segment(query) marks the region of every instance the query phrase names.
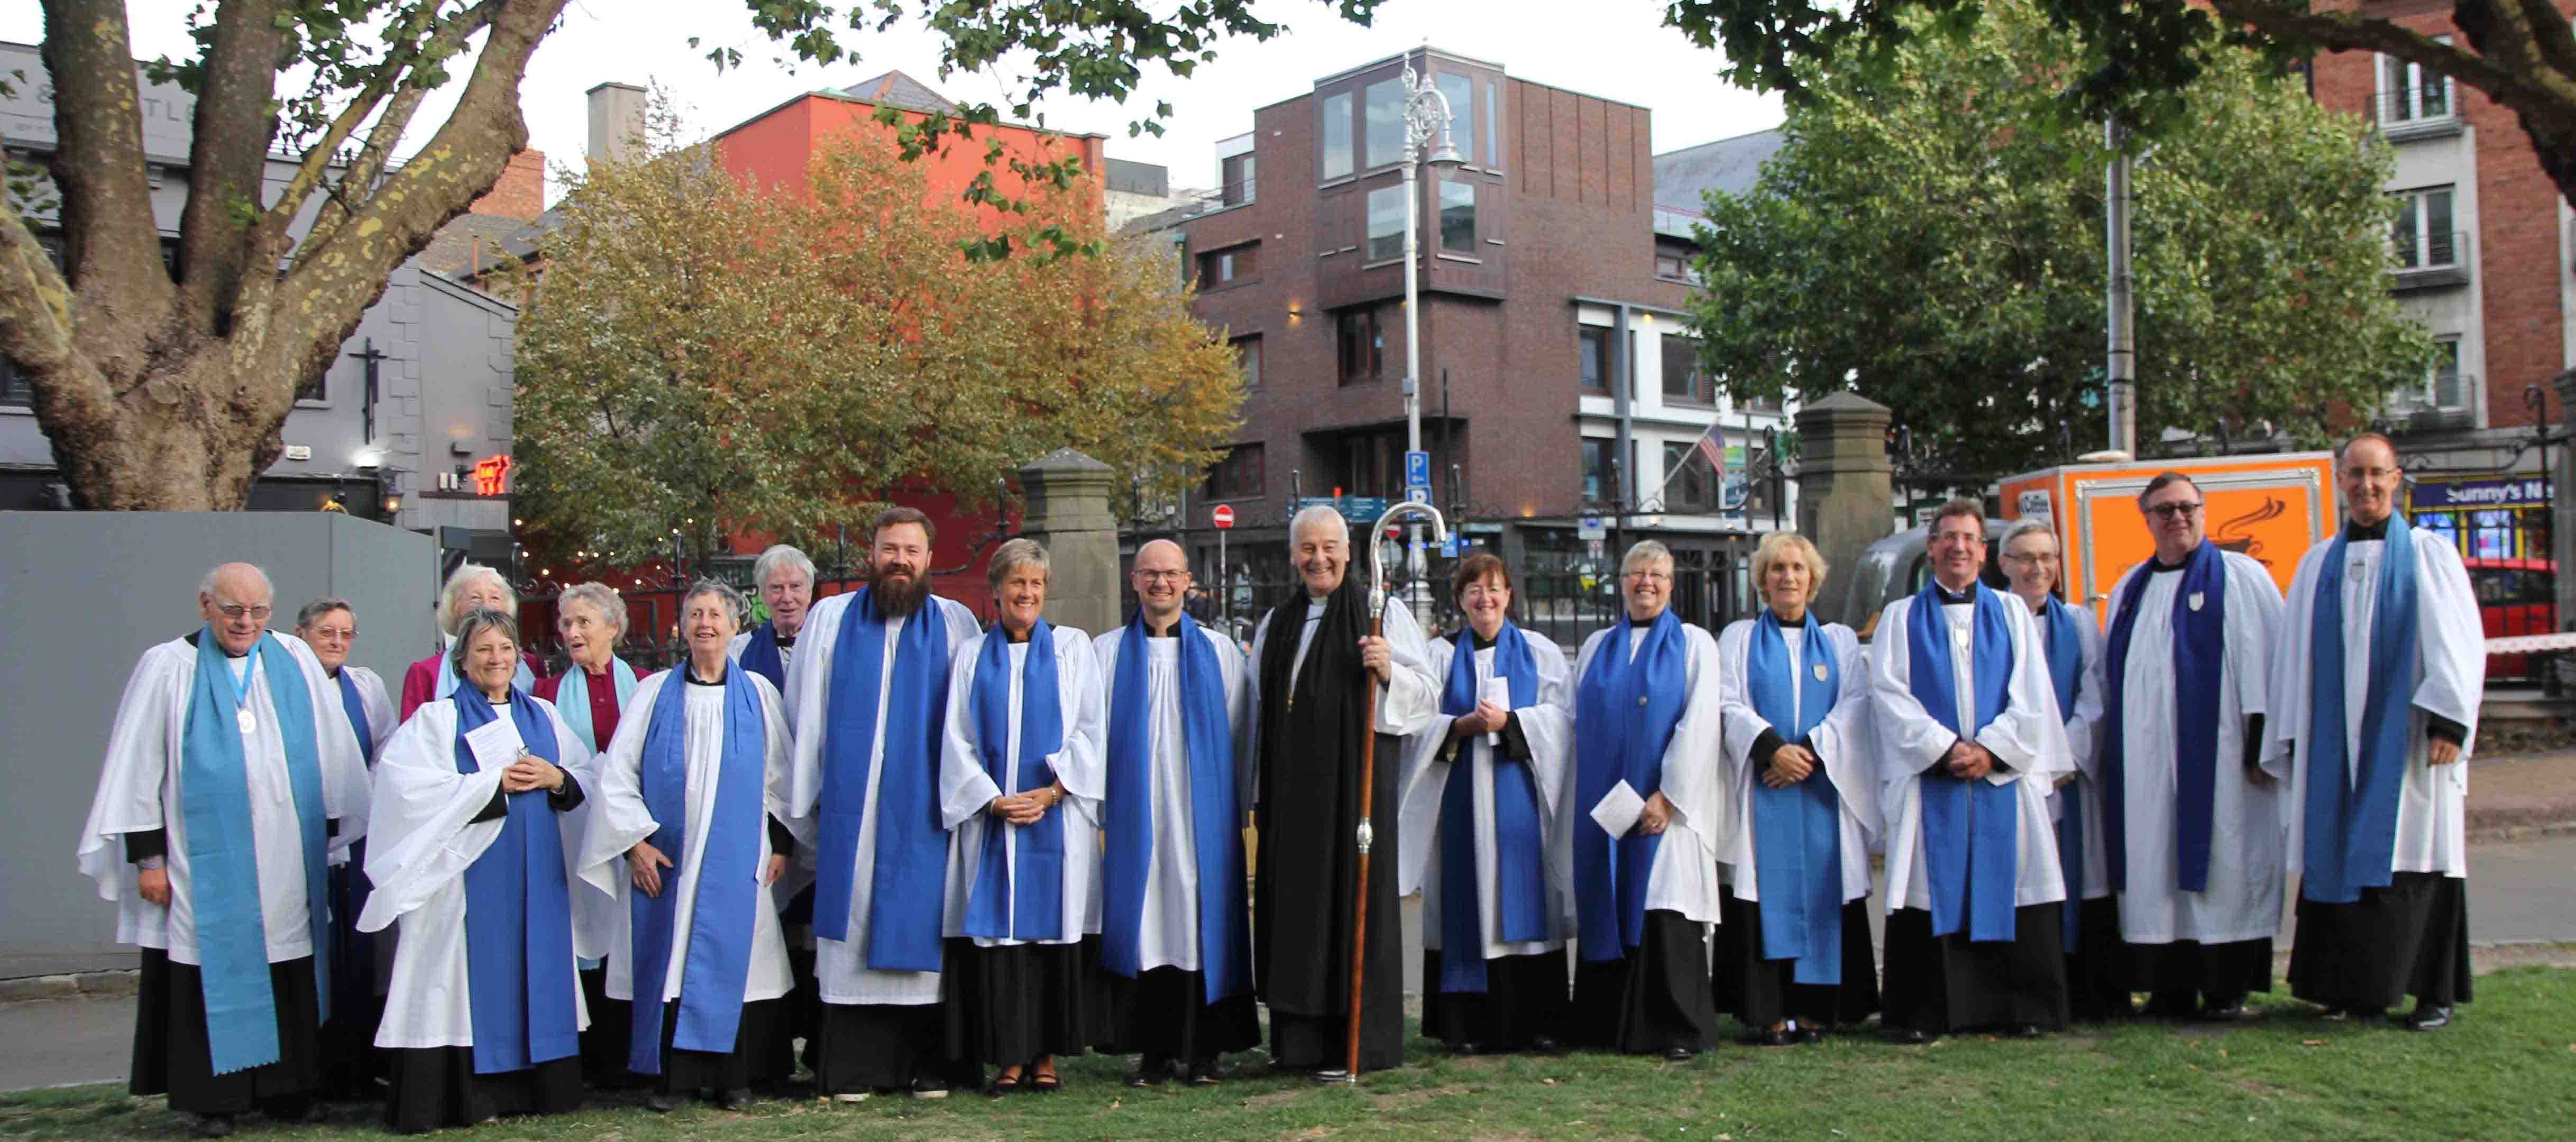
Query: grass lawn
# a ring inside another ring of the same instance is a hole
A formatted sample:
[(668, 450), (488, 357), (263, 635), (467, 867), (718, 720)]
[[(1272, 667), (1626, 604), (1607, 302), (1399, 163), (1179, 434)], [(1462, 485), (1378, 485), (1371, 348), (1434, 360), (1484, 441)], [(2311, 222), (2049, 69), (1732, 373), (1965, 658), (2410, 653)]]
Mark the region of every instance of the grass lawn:
[[(1765, 1051), (1726, 1045), (1687, 1064), (1592, 1054), (1456, 1058), (1417, 1038), (1411, 1068), (1367, 1075), (1358, 1088), (1322, 1088), (1300, 1080), (1244, 1077), (1213, 1091), (1169, 1086), (1134, 1092), (1117, 1083), (1127, 1061), (1097, 1056), (1066, 1062), (1064, 1093), (993, 1100), (963, 1092), (939, 1103), (887, 1100), (827, 1109), (808, 1099), (767, 1100), (738, 1115), (697, 1106), (663, 1118), (624, 1096), (577, 1115), (502, 1122), (461, 1136), (484, 1140), (1010, 1137), (1228, 1138), (1368, 1134), (1409, 1138), (1631, 1137), (1720, 1142), (1766, 1138), (2501, 1138), (2576, 1138), (2576, 971), (2526, 966), (2483, 976), (2461, 1022), (2434, 1035), (2324, 1022), (2284, 995), (2257, 998), (2261, 1019), (2224, 1029), (2145, 1022), (2026, 1041), (1948, 1040), (1929, 1047), (1898, 1047), (1858, 1037), (1807, 1048)], [(40, 1138), (175, 1137), (184, 1125), (159, 1099), (132, 1099), (110, 1085), (0, 1095), (0, 1136)], [(383, 1138), (375, 1105), (334, 1105), (323, 1123), (276, 1131), (251, 1118), (245, 1137)], [(1263, 1070), (1257, 1055), (1237, 1062), (1248, 1077)]]

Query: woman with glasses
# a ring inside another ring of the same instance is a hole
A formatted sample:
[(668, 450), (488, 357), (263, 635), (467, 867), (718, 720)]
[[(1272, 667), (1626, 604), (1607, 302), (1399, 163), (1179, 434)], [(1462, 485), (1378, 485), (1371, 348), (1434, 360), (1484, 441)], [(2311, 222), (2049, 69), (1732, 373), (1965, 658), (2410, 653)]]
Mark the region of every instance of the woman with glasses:
[[(329, 1089), (345, 1095), (372, 1097), (372, 1084), (384, 1071), (371, 1046), (391, 965), (393, 941), (357, 931), (354, 923), (368, 900), (370, 885), (364, 874), (367, 842), (362, 838), (352, 843), (346, 862), (331, 867), (329, 877), (334, 946), (331, 960), (333, 1011), (325, 1036), (332, 1049), (325, 1061)], [(372, 771), (380, 747), (389, 740), (397, 726), (393, 701), (377, 672), (348, 662), (358, 631), (353, 606), (345, 599), (326, 597), (307, 602), (298, 613), (295, 634), (309, 646), (338, 691), (339, 705), (361, 761)]]
[(1585, 1045), (1685, 1062), (1710, 1042), (1716, 1029), (1705, 941), (1721, 910), (1716, 862), (1732, 840), (1731, 798), (1720, 765), (1720, 658), (1708, 633), (1672, 613), (1674, 558), (1664, 544), (1649, 539), (1633, 545), (1621, 559), (1624, 611), (1616, 625), (1589, 636), (1579, 655), (1575, 678), (1576, 738), (1573, 794), (1560, 816), (1570, 837), (1575, 924), (1580, 956), (1575, 978), (1575, 1037)]
[[(404, 676), (399, 715), (406, 722), (423, 703), (452, 696), (460, 684), (452, 665), (456, 626), (464, 615), (475, 610), (490, 610), (517, 618), (518, 597), (498, 571), (488, 566), (467, 562), (450, 575), (443, 588), (437, 617), (444, 640), (441, 652), (412, 663)], [(536, 657), (522, 650), (521, 663), (512, 683), (521, 690), (532, 692), (539, 673)]]

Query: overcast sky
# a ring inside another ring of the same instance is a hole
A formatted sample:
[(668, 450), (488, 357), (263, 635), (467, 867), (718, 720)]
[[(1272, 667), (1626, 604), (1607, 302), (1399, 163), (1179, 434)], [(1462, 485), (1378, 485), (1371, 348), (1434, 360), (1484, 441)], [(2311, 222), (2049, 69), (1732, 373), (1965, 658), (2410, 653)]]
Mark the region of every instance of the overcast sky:
[[(1720, 56), (1694, 48), (1677, 32), (1660, 26), (1662, 4), (1629, 0), (1573, 5), (1556, 0), (1385, 0), (1372, 29), (1341, 22), (1321, 0), (1258, 0), (1256, 11), (1290, 30), (1267, 44), (1229, 39), (1191, 80), (1176, 80), (1152, 69), (1136, 97), (1124, 106), (1060, 98), (1040, 106), (1049, 127), (1107, 134), (1109, 156), (1165, 165), (1175, 187), (1215, 184), (1214, 141), (1249, 130), (1253, 108), (1310, 91), (1313, 80), (1423, 43), (1500, 64), (1517, 77), (1651, 108), (1653, 150), (1660, 152), (1776, 126), (1783, 115), (1778, 97), (1746, 93), (1719, 80)], [(960, 102), (990, 101), (1007, 108), (1006, 75), (937, 76), (940, 39), (913, 22), (880, 35), (842, 32), (842, 42), (860, 53), (858, 61), (786, 70), (773, 62), (779, 50), (750, 28), (742, 4), (728, 0), (573, 0), (562, 27), (547, 38), (533, 57), (520, 95), (534, 145), (554, 163), (579, 166), (587, 142), (584, 91), (602, 81), (659, 82), (671, 90), (700, 134), (723, 130), (805, 91), (844, 86), (891, 69), (905, 72)], [(128, 5), (138, 57), (192, 52), (184, 20), (194, 0), (136, 0)], [(36, 4), (0, 4), (0, 38), (38, 43), (44, 31)], [(1127, 124), (1161, 99), (1174, 107), (1163, 136), (1127, 137)], [(406, 142), (414, 148), (443, 120), (452, 98), (424, 105)], [(701, 54), (719, 43), (741, 48), (745, 66), (719, 76)]]

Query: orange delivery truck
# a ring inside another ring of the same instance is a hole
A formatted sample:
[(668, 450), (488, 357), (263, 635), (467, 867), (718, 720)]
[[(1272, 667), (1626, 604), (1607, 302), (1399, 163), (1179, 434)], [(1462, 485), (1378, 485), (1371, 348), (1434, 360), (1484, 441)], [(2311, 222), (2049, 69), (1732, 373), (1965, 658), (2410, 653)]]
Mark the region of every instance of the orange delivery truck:
[(2137, 501), (2146, 484), (2162, 471), (2177, 471), (2189, 476), (2204, 494), (2206, 536), (2223, 547), (2262, 562), (2285, 593), (2302, 555), (2314, 544), (2328, 540), (2341, 520), (2331, 451), (2063, 465), (2008, 478), (2000, 482), (2001, 514), (2008, 522), (2038, 517), (2052, 522), (2062, 548), (2061, 572), (2068, 601), (2088, 603), (2106, 624), (2111, 592), (2125, 571), (2152, 557), (2153, 543)]

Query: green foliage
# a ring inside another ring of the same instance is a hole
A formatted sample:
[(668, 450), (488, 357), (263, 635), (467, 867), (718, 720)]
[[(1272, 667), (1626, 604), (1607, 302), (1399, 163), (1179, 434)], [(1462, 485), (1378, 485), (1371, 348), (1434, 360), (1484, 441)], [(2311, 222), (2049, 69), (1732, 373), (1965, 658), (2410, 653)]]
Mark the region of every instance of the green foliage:
[[(2099, 385), (2105, 351), (2104, 147), (2099, 137), (2043, 128), (2075, 45), (2036, 5), (2000, 0), (1965, 39), (1916, 34), (1877, 68), (1811, 72), (1784, 129), (1790, 138), (1750, 194), (1709, 196), (1692, 320), (1710, 368), (1737, 397), (1818, 396), (1848, 388), (1887, 405), (1938, 467), (1964, 473), (2015, 471), (2072, 458), (2107, 439)], [(2217, 58), (2182, 97), (2196, 126), (2167, 133), (2135, 167), (2133, 219), (2140, 441), (2154, 442), (2168, 429), (2249, 436), (2269, 422), (2310, 443), (2331, 435), (2333, 416), (2372, 409), (2400, 376), (2423, 376), (2432, 346), (2390, 298), (2386, 249), (2391, 206), (2379, 193), (2391, 156), (2355, 119), (2322, 108), (2242, 54)]]

